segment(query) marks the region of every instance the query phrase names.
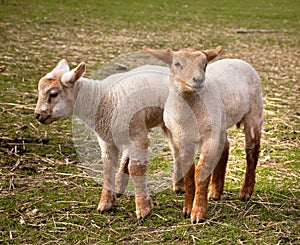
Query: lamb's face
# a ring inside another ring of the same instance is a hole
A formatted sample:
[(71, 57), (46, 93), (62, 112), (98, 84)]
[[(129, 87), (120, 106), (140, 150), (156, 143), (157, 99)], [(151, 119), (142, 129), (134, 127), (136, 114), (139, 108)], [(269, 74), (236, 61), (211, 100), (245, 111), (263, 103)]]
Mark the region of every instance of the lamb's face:
[(205, 70), (208, 62), (206, 56), (202, 52), (198, 51), (184, 50), (180, 50), (182, 51), (174, 52), (172, 62), (170, 66), (172, 78), (171, 82), (174, 87), (184, 92), (192, 92), (197, 91), (204, 86), (205, 78)]
[(171, 74), (171, 87), (175, 89), (179, 92), (194, 92), (199, 90), (204, 86), (205, 78), (205, 73), (206, 67), (208, 62), (217, 57), (222, 50), (221, 46), (219, 46), (215, 49), (209, 50), (204, 50), (198, 51), (194, 49), (189, 48), (185, 48), (179, 51), (172, 51), (171, 49), (161, 50), (155, 50), (148, 47), (144, 45), (143, 51), (152, 55), (156, 57), (164, 62), (170, 66)]
[(38, 90), (38, 100), (35, 111), (35, 116), (37, 120), (43, 124), (49, 124), (61, 118), (72, 116), (75, 102), (76, 98), (76, 93), (78, 93), (78, 85), (76, 89), (75, 83), (82, 77), (85, 71), (85, 65), (82, 61), (77, 67), (70, 71), (67, 61), (63, 59), (57, 65), (52, 71), (45, 76), (39, 81)]
[(42, 78), (39, 82), (38, 89), (38, 100), (35, 111), (35, 116), (38, 121), (43, 124), (49, 124), (61, 118), (71, 116), (73, 109), (73, 105), (72, 100), (67, 96), (70, 95), (70, 89), (62, 84), (61, 79), (63, 74), (59, 74), (52, 77), (46, 76)]

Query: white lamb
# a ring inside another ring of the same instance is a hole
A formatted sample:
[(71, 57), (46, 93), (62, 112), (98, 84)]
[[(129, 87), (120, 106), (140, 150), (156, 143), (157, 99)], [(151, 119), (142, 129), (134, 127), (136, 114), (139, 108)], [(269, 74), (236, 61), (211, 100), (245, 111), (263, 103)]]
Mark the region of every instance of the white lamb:
[[(151, 213), (151, 200), (148, 192), (146, 180), (147, 170), (149, 141), (148, 136), (148, 129), (153, 127), (160, 126), (165, 130), (166, 134), (170, 136), (163, 123), (163, 110), (168, 94), (169, 71), (168, 67), (150, 66), (142, 66), (129, 72), (113, 75), (101, 81), (91, 80), (83, 77), (86, 67), (84, 63), (79, 64), (76, 68), (70, 71), (66, 60), (61, 60), (54, 69), (40, 80), (38, 85), (39, 95), (35, 113), (36, 119), (43, 124), (49, 124), (61, 118), (76, 115), (97, 134), (101, 150), (104, 167), (102, 195), (97, 209), (102, 212), (111, 209), (116, 197), (116, 192), (123, 193), (128, 180), (122, 173), (129, 173), (132, 178), (135, 191), (136, 213), (138, 219), (143, 218)], [(183, 182), (180, 182), (180, 171), (175, 171), (174, 178), (174, 189), (180, 191), (184, 190)], [(115, 179), (115, 171), (117, 164), (119, 152), (122, 152), (122, 157), (119, 176)], [(177, 160), (176, 151), (173, 149), (175, 164)]]
[[(255, 182), (255, 171), (259, 154), (261, 133), (263, 121), (263, 102), (259, 76), (251, 65), (241, 60), (235, 59), (224, 59), (213, 63), (207, 66), (208, 62), (216, 57), (222, 51), (220, 46), (213, 50), (205, 50), (199, 51), (192, 49), (184, 49), (175, 52), (170, 49), (164, 50), (154, 50), (144, 46), (143, 51), (152, 55), (167, 63), (170, 67), (171, 72), (169, 88), (170, 92), (164, 109), (164, 120), (173, 137), (174, 146), (179, 152), (178, 157), (184, 174), (185, 194), (185, 201), (183, 211), (185, 215), (191, 215), (191, 222), (196, 223), (206, 219), (208, 206), (207, 193), (211, 172), (212, 180), (210, 191), (210, 198), (219, 199), (223, 191), (226, 166), (228, 157), (229, 145), (226, 135), (226, 130), (236, 124), (237, 126), (244, 125), (246, 158), (247, 164), (245, 178), (240, 191), (240, 198), (247, 201), (253, 193)], [(194, 156), (199, 147), (200, 155), (198, 166), (194, 167)]]

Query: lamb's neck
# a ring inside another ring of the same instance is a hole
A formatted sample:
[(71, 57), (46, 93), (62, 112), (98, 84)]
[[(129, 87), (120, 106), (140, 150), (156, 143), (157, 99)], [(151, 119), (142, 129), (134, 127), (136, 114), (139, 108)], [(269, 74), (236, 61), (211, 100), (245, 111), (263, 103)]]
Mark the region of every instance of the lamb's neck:
[(74, 115), (78, 118), (82, 120), (83, 122), (91, 127), (95, 126), (94, 125), (96, 111), (98, 108), (100, 100), (105, 92), (107, 87), (105, 83), (103, 83), (99, 80), (95, 80), (84, 78), (80, 78), (75, 84), (73, 92), (74, 98)]
[(100, 87), (100, 81), (98, 81), (86, 78), (81, 78), (75, 83), (73, 92), (75, 100), (76, 99), (77, 99), (78, 94), (82, 92), (82, 91), (87, 89), (91, 87), (91, 86), (95, 86), (95, 84), (99, 85)]
[(195, 91), (184, 91), (182, 90), (171, 86), (169, 89), (170, 93), (169, 94), (168, 100), (170, 101), (172, 100), (175, 106), (175, 104), (184, 102), (192, 106), (199, 97), (199, 94)]

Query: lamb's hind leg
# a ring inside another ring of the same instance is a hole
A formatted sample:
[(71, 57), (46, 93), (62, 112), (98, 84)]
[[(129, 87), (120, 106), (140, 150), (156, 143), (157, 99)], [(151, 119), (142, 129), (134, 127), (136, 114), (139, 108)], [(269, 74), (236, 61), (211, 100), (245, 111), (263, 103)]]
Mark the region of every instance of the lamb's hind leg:
[(220, 159), (216, 167), (213, 171), (211, 182), (209, 197), (214, 200), (219, 200), (224, 189), (225, 178), (227, 162), (228, 162), (228, 159), (230, 144), (227, 138), (226, 139), (226, 140), (222, 154)]
[(179, 144), (173, 137), (170, 131), (164, 125), (161, 127), (164, 133), (168, 140), (168, 141), (171, 151), (173, 159), (173, 166), (174, 170), (173, 175), (173, 192), (184, 193), (185, 191), (184, 181), (182, 169), (179, 159)]
[(121, 159), (119, 170), (116, 177), (115, 186), (115, 191), (117, 195), (117, 197), (120, 197), (125, 191), (129, 181), (129, 171), (128, 167), (129, 163), (129, 157), (125, 155), (123, 155)]
[(135, 196), (136, 210), (136, 214), (138, 219), (142, 219), (151, 214), (152, 210), (152, 204), (149, 192), (147, 186), (147, 181), (148, 159), (147, 161), (148, 155), (148, 149), (150, 142), (147, 136), (147, 129), (143, 130), (145, 131), (139, 130), (141, 131), (133, 131), (132, 138), (131, 144), (129, 152), (129, 173), (132, 180), (134, 186)]
[(185, 191), (185, 184), (184, 175), (187, 174), (183, 171), (181, 163), (179, 159), (179, 152), (178, 147), (173, 140), (172, 138), (170, 141), (169, 139), (169, 144), (172, 152), (173, 162), (173, 191), (177, 193), (184, 193)]
[(245, 144), (246, 158), (247, 164), (245, 178), (242, 186), (240, 192), (240, 199), (243, 200), (249, 200), (254, 190), (255, 182), (255, 173), (258, 160), (259, 156), (260, 147), (261, 131), (261, 124), (257, 125), (258, 124), (248, 124), (246, 121), (244, 130), (245, 132)]
[(147, 187), (147, 173), (148, 163), (147, 161), (143, 161), (138, 159), (130, 158), (129, 167), (129, 172), (133, 182), (135, 193), (136, 210), (136, 214), (138, 219), (142, 219), (151, 214), (152, 210), (152, 204), (150, 196)]
[(184, 193), (185, 191), (185, 187), (183, 175), (181, 166), (177, 159), (176, 161), (174, 156), (174, 165), (173, 182), (173, 191), (177, 193)]

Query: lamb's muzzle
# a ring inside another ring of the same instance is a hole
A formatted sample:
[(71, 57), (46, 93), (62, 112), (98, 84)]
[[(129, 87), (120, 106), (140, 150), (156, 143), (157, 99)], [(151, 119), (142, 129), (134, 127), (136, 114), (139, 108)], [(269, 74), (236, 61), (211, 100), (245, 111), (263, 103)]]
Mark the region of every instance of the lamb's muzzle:
[(193, 84), (190, 84), (188, 85), (195, 89), (199, 89), (203, 87), (204, 85), (204, 78), (203, 80), (202, 76), (195, 76), (197, 77), (193, 77)]

